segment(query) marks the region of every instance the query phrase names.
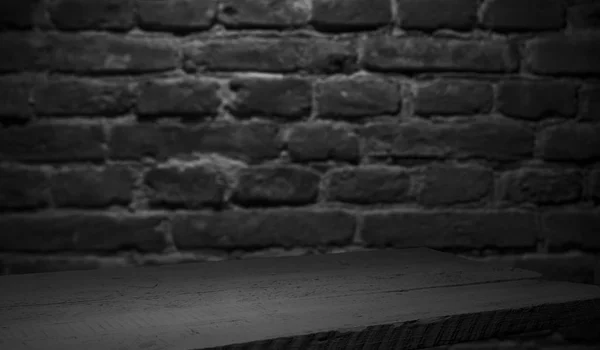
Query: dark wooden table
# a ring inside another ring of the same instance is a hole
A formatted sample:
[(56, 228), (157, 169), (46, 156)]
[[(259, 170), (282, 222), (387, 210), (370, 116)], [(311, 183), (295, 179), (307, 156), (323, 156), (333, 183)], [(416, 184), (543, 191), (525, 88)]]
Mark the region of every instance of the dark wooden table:
[(600, 316), (600, 286), (540, 280), (537, 273), (475, 262), (427, 249), (408, 249), (392, 251), (363, 252), (316, 256), (271, 258), (137, 268), (127, 268), (6, 276), (0, 277), (0, 349), (197, 349), (215, 347), (242, 349), (352, 349), (415, 349), (488, 338), (509, 334), (554, 328), (598, 320)]

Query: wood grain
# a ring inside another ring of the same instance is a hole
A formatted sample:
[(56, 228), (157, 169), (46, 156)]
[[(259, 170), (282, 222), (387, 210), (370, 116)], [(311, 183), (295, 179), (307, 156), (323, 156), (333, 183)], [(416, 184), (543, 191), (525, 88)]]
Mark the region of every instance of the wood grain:
[(0, 349), (196, 349), (218, 347), (241, 349), (301, 348), (330, 349), (355, 348), (419, 348), (485, 338), (505, 333), (543, 329), (596, 319), (600, 314), (600, 287), (538, 280), (538, 273), (478, 263), (426, 249), (408, 249), (396, 251), (363, 252), (317, 256), (273, 258), (141, 268), (130, 268), (9, 276), (0, 277)]

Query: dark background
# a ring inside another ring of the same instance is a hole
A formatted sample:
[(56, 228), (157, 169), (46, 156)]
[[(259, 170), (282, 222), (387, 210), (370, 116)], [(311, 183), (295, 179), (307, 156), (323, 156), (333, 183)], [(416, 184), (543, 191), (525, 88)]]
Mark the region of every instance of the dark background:
[(600, 284), (594, 274), (600, 243), (600, 1), (588, 0), (170, 0), (4, 0), (0, 4), (0, 271), (5, 274), (348, 251), (360, 249), (425, 246), (487, 261), (498, 261), (543, 272), (549, 278)]

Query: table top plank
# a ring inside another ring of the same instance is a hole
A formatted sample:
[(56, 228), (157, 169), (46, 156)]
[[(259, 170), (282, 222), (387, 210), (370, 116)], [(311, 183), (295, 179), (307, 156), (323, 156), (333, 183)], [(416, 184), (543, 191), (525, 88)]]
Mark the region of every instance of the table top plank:
[(121, 349), (196, 349), (244, 343), (254, 346), (269, 348), (274, 338), (284, 342), (286, 347), (319, 342), (313, 335), (322, 332), (329, 337), (336, 334), (345, 342), (365, 342), (360, 336), (388, 337), (387, 342), (409, 341), (393, 332), (405, 332), (408, 326), (427, 325), (415, 346), (444, 341), (443, 333), (454, 327), (459, 330), (445, 337), (451, 342), (459, 340), (460, 330), (477, 316), (486, 315), (483, 319), (489, 327), (477, 334), (485, 336), (506, 327), (510, 330), (524, 327), (514, 320), (522, 319), (533, 328), (541, 326), (549, 314), (554, 322), (567, 322), (575, 317), (579, 319), (594, 317), (600, 312), (600, 287), (538, 280), (538, 273), (475, 262), (427, 249), (398, 250), (280, 258), (271, 258), (139, 268), (128, 268), (10, 276), (0, 277), (0, 348), (26, 349)]

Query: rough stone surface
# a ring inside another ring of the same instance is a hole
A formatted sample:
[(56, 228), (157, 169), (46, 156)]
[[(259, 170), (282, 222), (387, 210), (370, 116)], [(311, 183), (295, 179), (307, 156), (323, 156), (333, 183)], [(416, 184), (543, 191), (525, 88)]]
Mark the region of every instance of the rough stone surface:
[(394, 114), (399, 113), (401, 106), (401, 95), (400, 86), (392, 80), (389, 80), (367, 76), (360, 76), (351, 78), (341, 77), (331, 78), (317, 83), (315, 90), (317, 109), (317, 117), (327, 119), (347, 119), (351, 120), (366, 117), (388, 114)]
[(286, 120), (294, 120), (306, 117), (310, 114), (312, 103), (312, 87), (309, 80), (301, 78), (238, 78), (230, 81), (230, 89), (235, 92), (235, 97), (228, 107), (235, 116), (245, 118), (259, 116), (280, 118)]
[(257, 38), (248, 36), (239, 38), (227, 38), (204, 41), (193, 41), (185, 46), (185, 55), (189, 65), (215, 71), (256, 71), (274, 73), (288, 73), (301, 71), (330, 73), (345, 72), (356, 70), (357, 54), (350, 41), (319, 38), (283, 37)]
[(3, 216), (0, 217), (0, 245), (4, 250), (30, 252), (48, 252), (70, 250), (75, 250), (91, 252), (108, 252), (120, 249), (134, 249), (143, 252), (161, 252), (166, 246), (166, 241), (160, 229), (160, 225), (164, 218), (160, 216), (145, 216), (112, 214), (65, 214), (53, 214), (31, 215), (24, 214)]
[(62, 116), (111, 116), (125, 113), (132, 108), (136, 97), (133, 84), (122, 81), (112, 81), (78, 78), (58, 78), (49, 80), (43, 84), (38, 84), (33, 91), (33, 98), (35, 102), (35, 110), (39, 115)]
[(591, 172), (590, 181), (590, 193), (592, 198), (597, 201), (600, 201), (600, 170), (595, 170)]
[(264, 206), (275, 205), (294, 205), (307, 204), (316, 201), (319, 189), (320, 175), (313, 171), (307, 169), (294, 166), (262, 166), (247, 168), (239, 172), (238, 183), (233, 195), (233, 200), (246, 205), (260, 205)]
[(66, 73), (103, 73), (107, 74), (114, 73), (144, 73), (170, 70), (176, 68), (179, 63), (179, 53), (171, 40), (137, 35), (124, 36), (120, 35), (103, 33), (55, 33), (48, 36), (45, 41), (44, 51), (40, 60), (45, 67), (51, 70)]
[(337, 210), (326, 210), (322, 211), (303, 209), (277, 209), (273, 210), (226, 211), (202, 214), (179, 215), (174, 218), (173, 227), (174, 240), (177, 247), (181, 249), (198, 248), (255, 248), (277, 246), (287, 247), (300, 246), (319, 246), (333, 244), (339, 245), (351, 243), (356, 225), (356, 220), (354, 216), (345, 212)]
[(216, 153), (251, 162), (257, 162), (279, 156), (280, 143), (278, 137), (278, 127), (274, 124), (258, 122), (246, 124), (215, 124), (192, 128), (184, 128), (179, 126), (146, 124), (118, 125), (112, 129), (109, 145), (109, 153), (111, 158), (125, 160), (149, 157), (163, 160), (172, 157), (189, 155), (195, 152)]
[(363, 63), (367, 69), (378, 71), (416, 72), (425, 71), (450, 71), (473, 72), (496, 72), (500, 73), (514, 71), (518, 65), (514, 48), (507, 42), (499, 40), (471, 40), (419, 37), (375, 36), (366, 41)]
[(26, 118), (31, 116), (31, 103), (32, 91), (35, 84), (35, 77), (31, 76), (13, 75), (0, 79), (0, 117)]
[(464, 30), (471, 28), (475, 25), (477, 18), (477, 10), (480, 3), (476, 0), (396, 0), (398, 13), (397, 17), (399, 26), (406, 29), (432, 30), (446, 28)]
[(316, 28), (327, 31), (334, 31), (361, 30), (377, 28), (389, 24), (392, 20), (392, 8), (389, 0), (314, 0), (313, 5), (312, 18), (311, 22)]
[(493, 91), (492, 87), (489, 83), (472, 81), (456, 80), (436, 80), (418, 85), (415, 101), (415, 113), (424, 115), (473, 114), (489, 112), (493, 103)]
[(573, 117), (577, 110), (577, 88), (574, 84), (557, 81), (505, 81), (500, 84), (498, 88), (498, 111), (512, 117), (529, 120), (538, 120), (549, 117)]
[(145, 116), (175, 116), (204, 117), (216, 115), (221, 102), (218, 96), (219, 84), (215, 81), (203, 79), (187, 78), (172, 78), (168, 79), (156, 80), (143, 84), (140, 88), (140, 95), (138, 100), (137, 109), (139, 114)]
[(137, 4), (140, 27), (150, 30), (171, 31), (186, 31), (208, 29), (213, 23), (216, 16), (217, 8), (217, 0), (204, 0), (200, 1), (190, 0), (138, 0)]
[(367, 166), (369, 167), (349, 168), (336, 169), (329, 174), (328, 200), (361, 204), (384, 203), (396, 203), (405, 202), (411, 199), (410, 191), (410, 177), (406, 170), (386, 167)]
[(49, 181), (50, 187), (50, 191), (54, 205), (58, 207), (70, 207), (74, 208), (83, 207), (106, 207), (112, 205), (128, 205), (132, 199), (135, 179), (132, 170), (124, 166), (109, 166), (102, 168), (67, 168), (53, 173)]
[(526, 67), (531, 71), (538, 74), (551, 75), (579, 75), (600, 74), (600, 65), (596, 62), (600, 62), (600, 34), (588, 32), (580, 35), (573, 34), (567, 35), (559, 34), (531, 39), (526, 45), (526, 52), (528, 52), (526, 63)]
[(318, 123), (304, 123), (291, 126), (285, 138), (288, 152), (293, 160), (298, 161), (323, 161), (331, 159), (344, 161), (355, 162), (359, 159), (360, 155), (359, 142), (357, 135), (352, 132), (348, 127), (341, 125)]
[(53, 22), (59, 29), (70, 30), (106, 29), (119, 30), (127, 30), (132, 28), (134, 24), (134, 12), (135, 0), (50, 0), (48, 10), (50, 17)]
[(0, 208), (5, 209), (28, 209), (37, 208), (45, 206), (49, 203), (48, 188), (48, 175), (40, 169), (26, 168), (0, 167)]
[(493, 185), (493, 174), (491, 170), (480, 166), (460, 166), (445, 164), (435, 164), (426, 168), (423, 172), (423, 177), (422, 182), (419, 186), (418, 201), (421, 204), (427, 206), (442, 206), (474, 202), (478, 202), (489, 196), (492, 191)]
[(224, 194), (227, 187), (227, 184), (223, 176), (214, 167), (205, 165), (181, 167), (175, 166), (160, 166), (152, 169), (144, 176), (144, 182), (150, 191), (148, 195), (151, 206), (173, 208), (181, 207), (188, 208), (200, 208), (204, 206), (219, 206), (224, 200)]
[(561, 0), (489, 0), (484, 3), (481, 13), (481, 21), (482, 25), (493, 30), (506, 31), (530, 31), (554, 29), (560, 29), (564, 24), (564, 15), (563, 4)]
[(18, 126), (0, 129), (0, 159), (5, 160), (35, 161), (40, 162), (102, 160), (104, 156), (103, 144), (104, 140), (104, 135), (101, 125), (45, 125)]
[(537, 236), (537, 228), (534, 214), (519, 212), (496, 212), (474, 211), (459, 212), (421, 211), (384, 211), (364, 214), (364, 223), (361, 233), (362, 238), (368, 245), (379, 246), (391, 245), (395, 247), (421, 247), (442, 248), (455, 247), (478, 248), (489, 246), (505, 248), (514, 247), (534, 247)]
[(365, 140), (365, 150), (367, 154), (376, 155), (389, 155), (399, 157), (422, 158), (439, 158), (453, 155), (462, 158), (483, 158), (502, 161), (508, 161), (521, 159), (532, 156), (534, 141), (533, 131), (515, 122), (501, 118), (486, 117), (475, 119), (468, 123), (451, 123), (442, 125), (421, 121), (415, 121), (399, 124), (377, 123), (365, 127), (360, 131)]
[(572, 161), (576, 162), (583, 161), (590, 161), (600, 157), (600, 126), (594, 125), (572, 124), (560, 125), (549, 127), (542, 131), (539, 137), (539, 142), (542, 158), (551, 161)]
[(600, 229), (600, 213), (597, 211), (566, 211), (564, 212), (554, 212), (543, 215), (543, 236), (547, 241), (549, 246), (559, 248), (568, 245), (582, 246), (591, 249), (598, 249), (600, 246), (600, 236), (597, 234)]
[(518, 203), (529, 202), (539, 204), (556, 204), (572, 202), (579, 200), (582, 194), (583, 184), (582, 176), (575, 171), (562, 171), (539, 169), (520, 169), (520, 170), (504, 173), (499, 183), (500, 199)]
[(307, 24), (311, 15), (311, 5), (309, 1), (303, 0), (263, 0), (259, 1), (253, 0), (225, 0), (220, 3), (219, 19), (227, 28), (246, 29), (262, 29), (281, 28), (298, 27)]
[(600, 85), (587, 85), (581, 90), (580, 95), (580, 115), (583, 120), (588, 121), (600, 121)]

